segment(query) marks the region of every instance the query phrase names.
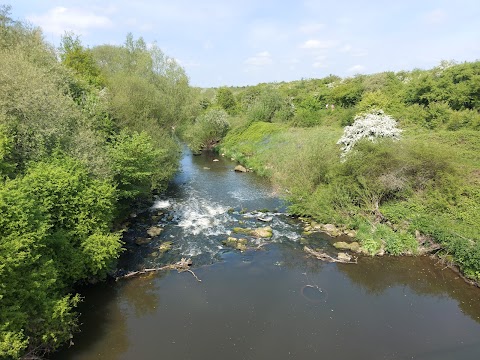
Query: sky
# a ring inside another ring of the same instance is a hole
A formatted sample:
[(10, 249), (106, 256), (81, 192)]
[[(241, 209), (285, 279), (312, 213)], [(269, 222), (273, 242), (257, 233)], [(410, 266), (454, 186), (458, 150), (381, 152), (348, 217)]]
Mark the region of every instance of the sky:
[(149, 44), (155, 42), (167, 55), (176, 59), (186, 71), (192, 86), (208, 87), (253, 85), (264, 82), (276, 82), (325, 77), (332, 74), (344, 77), (388, 71), (411, 70), (415, 68), (428, 69), (438, 65), (443, 60), (462, 62), (480, 60), (480, 0), (409, 0), (391, 1), (333, 0), (329, 1), (299, 0), (295, 1), (251, 0), (185, 0), (129, 1), (75, 0), (69, 1), (47, 0), (32, 1), (10, 0), (12, 17), (41, 27), (46, 41), (58, 46), (65, 31), (71, 31), (80, 36), (83, 45), (90, 47), (103, 44), (123, 44), (129, 31), (137, 38), (142, 37)]

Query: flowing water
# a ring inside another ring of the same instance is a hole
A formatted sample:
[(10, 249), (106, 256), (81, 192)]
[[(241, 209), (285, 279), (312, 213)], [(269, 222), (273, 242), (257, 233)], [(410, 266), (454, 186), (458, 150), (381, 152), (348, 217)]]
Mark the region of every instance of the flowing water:
[[(133, 218), (125, 237), (127, 250), (121, 260), (119, 273), (157, 266), (177, 261), (182, 257), (192, 257), (194, 273), (203, 281), (199, 282), (189, 273), (164, 272), (93, 286), (84, 291), (85, 300), (81, 307), (81, 332), (74, 337), (75, 345), (56, 354), (53, 359), (199, 359), (471, 359), (480, 360), (480, 290), (466, 284), (450, 270), (442, 268), (429, 258), (360, 257), (358, 264), (329, 264), (305, 256), (300, 243), (308, 242), (311, 246), (333, 251), (331, 237), (318, 233), (303, 237), (301, 223), (287, 215), (284, 204), (278, 199), (269, 184), (251, 173), (239, 174), (232, 171), (235, 164), (220, 158), (216, 162), (213, 153), (194, 157), (185, 149), (181, 170), (166, 195)], [(233, 227), (254, 228), (267, 225), (273, 228), (273, 237), (267, 241), (247, 237), (251, 247), (261, 247), (243, 252), (226, 248), (222, 243), (232, 232)], [(164, 228), (160, 235), (137, 246), (136, 239), (148, 237), (146, 232), (153, 224)], [(171, 250), (162, 254), (157, 247), (166, 241), (173, 243)]]

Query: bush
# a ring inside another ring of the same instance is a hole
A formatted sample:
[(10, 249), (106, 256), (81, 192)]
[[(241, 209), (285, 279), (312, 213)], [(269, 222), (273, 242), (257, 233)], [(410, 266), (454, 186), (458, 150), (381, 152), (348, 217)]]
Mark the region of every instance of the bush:
[(211, 108), (195, 119), (193, 125), (189, 127), (184, 135), (184, 137), (191, 149), (195, 152), (208, 148), (211, 148), (219, 142), (225, 135), (229, 129), (228, 114), (222, 109)]
[(343, 136), (338, 140), (337, 144), (341, 144), (342, 146), (343, 155), (349, 152), (358, 141), (365, 138), (373, 142), (376, 138), (383, 137), (397, 139), (400, 137), (401, 130), (396, 127), (397, 123), (393, 118), (388, 115), (385, 115), (381, 109), (367, 114), (355, 117), (354, 123), (350, 126), (345, 127)]
[(0, 340), (0, 356), (18, 358), (28, 346), (38, 352), (49, 351), (56, 348), (69, 339), (76, 328), (76, 315), (73, 310), (80, 300), (79, 296), (66, 294), (73, 283), (93, 277), (104, 278), (118, 257), (121, 248), (120, 233), (110, 234), (115, 202), (115, 188), (107, 182), (90, 179), (86, 167), (72, 158), (60, 156), (33, 165), (27, 169), (26, 175), (7, 181), (0, 190), (0, 257), (2, 261), (0, 268), (0, 316), (2, 320)]

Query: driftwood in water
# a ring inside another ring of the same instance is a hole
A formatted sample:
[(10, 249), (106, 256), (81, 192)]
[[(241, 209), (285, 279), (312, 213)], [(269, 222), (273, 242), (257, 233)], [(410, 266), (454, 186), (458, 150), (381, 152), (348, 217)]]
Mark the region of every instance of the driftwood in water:
[(347, 263), (352, 263), (356, 264), (357, 263), (357, 259), (355, 256), (353, 261), (341, 258), (335, 258), (327, 254), (322, 251), (316, 251), (306, 246), (305, 245), (304, 250), (307, 254), (308, 254), (313, 256), (320, 260), (328, 262)]
[(116, 280), (129, 278), (153, 272), (156, 272), (166, 270), (176, 270), (179, 272), (184, 272), (186, 271), (191, 273), (197, 280), (197, 281), (202, 282), (196, 275), (189, 267), (192, 263), (191, 259), (182, 258), (181, 260), (173, 264), (166, 265), (162, 267), (153, 268), (149, 268), (138, 271), (134, 271), (127, 274), (123, 276), (117, 277)]

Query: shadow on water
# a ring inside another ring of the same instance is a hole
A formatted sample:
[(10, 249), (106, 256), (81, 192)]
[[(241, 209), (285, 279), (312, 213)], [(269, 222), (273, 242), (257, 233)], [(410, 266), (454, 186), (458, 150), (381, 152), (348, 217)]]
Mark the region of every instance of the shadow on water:
[[(234, 164), (224, 160), (213, 162), (214, 155), (192, 156), (187, 152), (182, 161), (182, 168), (166, 197), (156, 200), (159, 207), (138, 217), (129, 235), (131, 255), (122, 262), (126, 270), (173, 261), (184, 255), (192, 256), (200, 283), (189, 273), (161, 273), (92, 287), (85, 294), (85, 302), (82, 306), (82, 331), (74, 340), (76, 345), (59, 353), (54, 359), (94, 360), (176, 358), (187, 359), (370, 359), (480, 359), (480, 290), (467, 285), (448, 270), (443, 270), (428, 258), (361, 258), (358, 265), (328, 264), (305, 256), (299, 243), (302, 226), (281, 212), (283, 206), (265, 182), (252, 174), (236, 174), (232, 171)], [(262, 226), (255, 210), (267, 208), (274, 234), (271, 242), (258, 251), (234, 252), (221, 246), (221, 240), (230, 235), (232, 226)], [(147, 244), (139, 246), (132, 242), (136, 236), (145, 236), (145, 232), (152, 223), (164, 227), (162, 234)], [(151, 253), (162, 241), (171, 241), (174, 247), (165, 256), (152, 257)], [(330, 240), (327, 236), (316, 234), (306, 240), (316, 246), (327, 247)]]

